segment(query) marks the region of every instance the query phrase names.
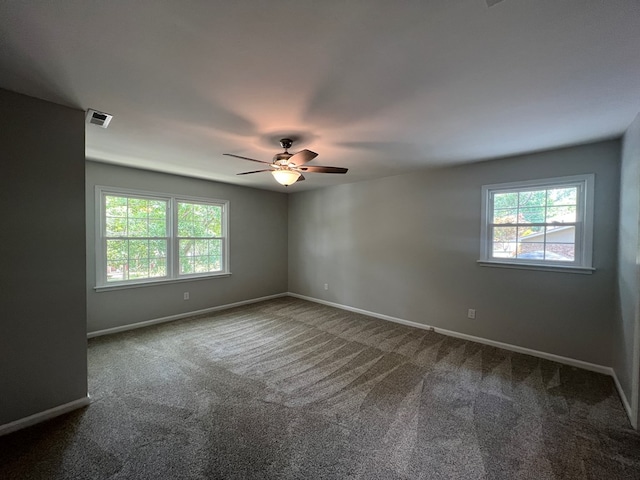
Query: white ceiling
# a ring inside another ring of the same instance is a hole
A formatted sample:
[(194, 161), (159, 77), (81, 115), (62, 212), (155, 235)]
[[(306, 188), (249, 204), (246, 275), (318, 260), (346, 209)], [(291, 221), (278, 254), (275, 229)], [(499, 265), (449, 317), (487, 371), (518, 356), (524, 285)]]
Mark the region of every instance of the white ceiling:
[(347, 175), (307, 174), (307, 181), (288, 187), (290, 192), (407, 172), (426, 167), (468, 162), (620, 136), (640, 111), (640, 0), (504, 0), (489, 8), (496, 0), (399, 0), (141, 1), (0, 1), (0, 87), (82, 109), (95, 108), (115, 115), (108, 130), (86, 126), (86, 152), (90, 159), (274, 190), (285, 190), (267, 173), (236, 177), (236, 173), (260, 168), (258, 164), (223, 156), (227, 152), (269, 161), (280, 150), (278, 139), (286, 135), (300, 138), (291, 151), (308, 148), (320, 154), (311, 164), (349, 167)]

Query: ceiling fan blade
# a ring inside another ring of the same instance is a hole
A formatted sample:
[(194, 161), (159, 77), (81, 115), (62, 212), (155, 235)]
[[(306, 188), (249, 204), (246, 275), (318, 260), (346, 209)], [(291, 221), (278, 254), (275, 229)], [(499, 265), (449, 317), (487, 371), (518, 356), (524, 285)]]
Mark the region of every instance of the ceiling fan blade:
[(270, 172), (273, 170), (269, 169), (263, 169), (265, 170), (261, 170), (246, 172), (239, 173), (236, 175), (244, 175), (256, 173), (265, 172)]
[(309, 150), (305, 149), (296, 153), (289, 158), (289, 162), (297, 165), (301, 165), (306, 163), (312, 160), (318, 156), (318, 154)]
[(296, 181), (297, 182), (304, 181), (305, 179), (306, 178), (302, 175), (300, 175)]
[(296, 168), (300, 171), (307, 172), (323, 173), (327, 173), (342, 174), (347, 173), (348, 169), (340, 167), (320, 166), (304, 166)]
[(271, 162), (268, 162), (250, 158), (226, 153), (222, 155), (229, 156), (245, 160), (247, 160), (255, 162), (267, 164), (271, 164)]

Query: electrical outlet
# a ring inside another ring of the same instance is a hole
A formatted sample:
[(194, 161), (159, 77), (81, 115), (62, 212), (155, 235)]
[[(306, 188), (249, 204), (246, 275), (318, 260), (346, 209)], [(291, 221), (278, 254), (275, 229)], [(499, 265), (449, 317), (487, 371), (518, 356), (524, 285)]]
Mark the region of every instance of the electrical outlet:
[(330, 284), (326, 283), (324, 285), (324, 290), (329, 290), (329, 285)]
[(185, 300), (189, 300), (190, 297), (189, 292), (184, 292), (183, 299)]
[(476, 310), (474, 309), (468, 309), (468, 315), (467, 315), (469, 319), (475, 319), (476, 317)]

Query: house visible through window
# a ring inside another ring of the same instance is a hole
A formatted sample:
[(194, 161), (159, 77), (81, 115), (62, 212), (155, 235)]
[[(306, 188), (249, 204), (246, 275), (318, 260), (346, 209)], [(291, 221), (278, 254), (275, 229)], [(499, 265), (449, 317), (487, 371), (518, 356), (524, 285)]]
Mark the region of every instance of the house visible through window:
[(568, 267), (591, 269), (591, 258), (594, 175), (582, 175), (543, 180), (483, 186), (483, 217), (480, 262), (517, 265)]
[(97, 187), (97, 196), (100, 222), (97, 249), (97, 286), (134, 284), (201, 276), (219, 275), (228, 273), (226, 254), (227, 250), (226, 218), (229, 202), (206, 199), (182, 198), (166, 195)]

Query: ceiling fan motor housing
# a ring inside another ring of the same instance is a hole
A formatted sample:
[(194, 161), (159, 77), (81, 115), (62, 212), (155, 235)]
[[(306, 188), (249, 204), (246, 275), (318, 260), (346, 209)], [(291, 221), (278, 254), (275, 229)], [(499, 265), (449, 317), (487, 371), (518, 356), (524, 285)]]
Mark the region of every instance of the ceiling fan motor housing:
[(274, 155), (273, 159), (273, 163), (281, 165), (288, 165), (289, 161), (289, 160), (293, 155), (293, 154), (286, 152), (282, 153), (281, 153)]
[(291, 148), (293, 141), (288, 138), (284, 138), (279, 141), (281, 146), (285, 151), (281, 153), (274, 155), (273, 159), (273, 163), (279, 165), (284, 166), (288, 165), (288, 161), (293, 155), (288, 152), (288, 149)]
[(293, 142), (291, 139), (287, 138), (284, 138), (280, 140), (280, 143), (281, 147), (285, 149), (285, 151), (291, 148)]

